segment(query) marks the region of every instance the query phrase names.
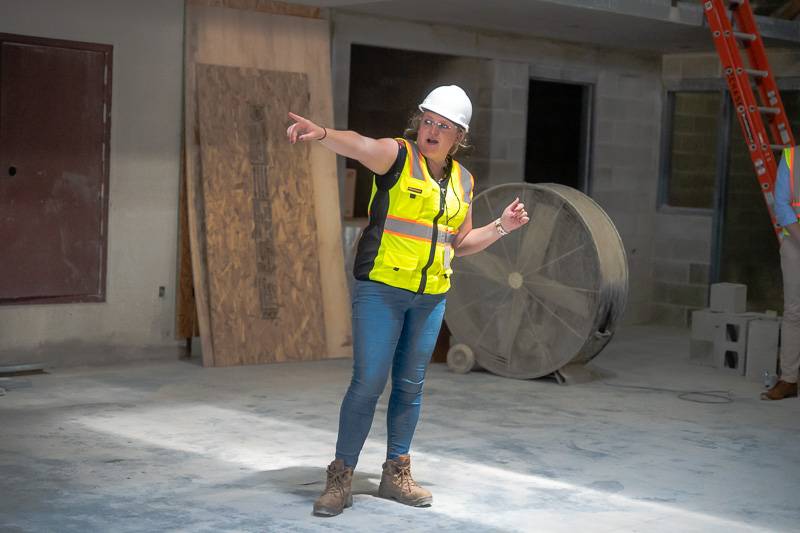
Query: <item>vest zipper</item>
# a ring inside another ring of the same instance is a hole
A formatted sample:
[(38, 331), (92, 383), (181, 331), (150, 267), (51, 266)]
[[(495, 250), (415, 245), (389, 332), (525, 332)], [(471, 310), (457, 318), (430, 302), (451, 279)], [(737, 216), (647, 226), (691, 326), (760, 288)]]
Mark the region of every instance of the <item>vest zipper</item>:
[(419, 288), (417, 292), (419, 294), (423, 294), (427, 280), (427, 272), (435, 260), (436, 244), (438, 241), (438, 222), (445, 210), (445, 200), (447, 188), (443, 188), (439, 184), (440, 192), (440, 204), (438, 213), (433, 220), (432, 235), (431, 248), (428, 260), (426, 264), (421, 271), (421, 279)]

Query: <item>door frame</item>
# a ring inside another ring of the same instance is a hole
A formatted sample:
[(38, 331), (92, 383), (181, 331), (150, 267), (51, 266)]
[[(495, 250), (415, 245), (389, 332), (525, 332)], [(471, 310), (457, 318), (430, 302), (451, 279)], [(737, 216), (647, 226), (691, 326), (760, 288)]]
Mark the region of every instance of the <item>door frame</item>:
[(0, 305), (21, 305), (40, 304), (106, 302), (108, 250), (108, 228), (111, 122), (113, 59), (113, 45), (4, 33), (0, 32), (0, 46), (7, 42), (28, 45), (98, 52), (103, 54), (105, 66), (103, 96), (104, 110), (103, 147), (101, 155), (100, 242), (101, 240), (98, 285), (94, 293), (88, 294), (8, 299), (0, 299)]

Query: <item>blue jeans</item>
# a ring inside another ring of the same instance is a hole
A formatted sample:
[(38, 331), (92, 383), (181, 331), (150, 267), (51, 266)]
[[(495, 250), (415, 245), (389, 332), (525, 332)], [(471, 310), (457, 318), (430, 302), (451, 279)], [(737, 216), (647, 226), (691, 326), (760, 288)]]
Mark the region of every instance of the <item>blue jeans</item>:
[(422, 295), (376, 282), (356, 280), (353, 298), (353, 343), (354, 353), (353, 376), (341, 407), (336, 454), (349, 467), (355, 467), (373, 421), (377, 401), (384, 389), (391, 369), (392, 387), (387, 416), (388, 443), (387, 458), (393, 459), (408, 453), (420, 412), (425, 373), (442, 324), (445, 307), (445, 295)]

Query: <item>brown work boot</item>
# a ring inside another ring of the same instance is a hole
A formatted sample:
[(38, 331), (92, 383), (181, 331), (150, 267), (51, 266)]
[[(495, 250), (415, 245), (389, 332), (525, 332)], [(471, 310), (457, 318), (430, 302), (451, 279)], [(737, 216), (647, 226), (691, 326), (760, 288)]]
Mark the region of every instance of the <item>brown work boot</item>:
[(798, 394), (797, 383), (790, 383), (780, 380), (769, 390), (761, 394), (761, 400), (781, 400), (787, 398), (797, 397)]
[(396, 460), (387, 459), (383, 466), (383, 472), (378, 492), (379, 497), (395, 500), (404, 504), (417, 507), (430, 506), (432, 502), (432, 493), (418, 485), (411, 476), (410, 455), (401, 455)]
[(352, 498), (351, 485), (353, 473), (353, 469), (345, 466), (344, 462), (340, 459), (336, 459), (327, 467), (327, 477), (326, 486), (324, 491), (314, 504), (313, 511), (313, 515), (326, 517), (335, 516), (341, 514), (344, 508), (352, 507)]

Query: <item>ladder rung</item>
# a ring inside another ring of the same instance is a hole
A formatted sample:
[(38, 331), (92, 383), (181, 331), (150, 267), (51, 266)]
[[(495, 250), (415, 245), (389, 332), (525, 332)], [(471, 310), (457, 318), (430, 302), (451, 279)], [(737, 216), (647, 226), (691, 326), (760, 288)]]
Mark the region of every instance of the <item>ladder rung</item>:
[(755, 41), (757, 37), (755, 34), (735, 31), (733, 33), (734, 37), (740, 40), (747, 41)]
[(786, 148), (790, 148), (792, 146), (790, 145), (784, 145), (770, 144), (770, 149), (774, 151), (780, 151)]
[(764, 70), (752, 69), (745, 68), (744, 71), (745, 72), (750, 75), (756, 77), (766, 78), (769, 75), (768, 71)]
[(767, 107), (759, 106), (758, 109), (761, 113), (766, 114), (778, 115), (780, 113), (780, 109), (777, 107)]

